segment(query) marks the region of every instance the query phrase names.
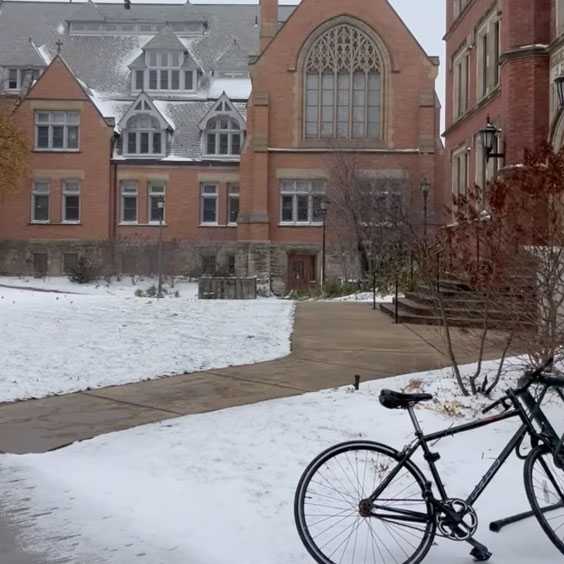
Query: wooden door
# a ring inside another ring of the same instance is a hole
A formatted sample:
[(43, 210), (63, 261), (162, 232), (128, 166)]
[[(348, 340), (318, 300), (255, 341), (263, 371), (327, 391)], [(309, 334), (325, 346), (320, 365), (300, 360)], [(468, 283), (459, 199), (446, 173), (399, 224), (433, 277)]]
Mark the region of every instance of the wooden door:
[(315, 255), (308, 255), (290, 254), (288, 257), (288, 290), (307, 290), (316, 282), (315, 267)]
[(47, 253), (33, 253), (33, 265), (34, 277), (44, 277), (47, 275), (48, 267), (48, 257)]

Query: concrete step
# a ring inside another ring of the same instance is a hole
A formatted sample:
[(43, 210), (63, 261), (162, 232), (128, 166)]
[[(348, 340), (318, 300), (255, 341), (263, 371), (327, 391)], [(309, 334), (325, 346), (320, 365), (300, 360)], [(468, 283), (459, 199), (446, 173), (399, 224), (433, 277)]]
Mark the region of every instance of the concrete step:
[[(401, 307), (398, 308), (398, 323), (408, 323), (422, 325), (435, 325), (439, 326), (443, 325), (443, 321), (441, 317), (435, 314), (422, 315), (411, 312)], [(448, 321), (451, 326), (473, 328), (483, 328), (483, 322), (480, 318), (476, 318), (449, 316)], [(502, 330), (508, 328), (508, 321), (491, 319), (489, 325), (490, 329), (497, 329)], [(384, 303), (379, 305), (381, 311), (395, 318), (395, 304), (391, 303)], [(523, 323), (520, 328), (524, 330), (533, 328), (533, 324)]]
[[(478, 309), (483, 306), (486, 300), (477, 293), (469, 294), (448, 294), (442, 293), (443, 302), (450, 308), (471, 308)], [(434, 293), (414, 290), (416, 291), (411, 291), (405, 292), (405, 298), (414, 302), (434, 307), (436, 303), (436, 298)], [(527, 308), (527, 312), (533, 310), (536, 306), (535, 300), (524, 296), (517, 300), (521, 308)], [(504, 299), (504, 296), (496, 296), (496, 301), (501, 303)], [(508, 300), (510, 296), (506, 296)]]
[[(482, 319), (484, 316), (484, 302), (475, 300), (474, 301), (460, 302), (455, 303), (448, 302), (444, 304), (446, 313), (449, 317), (460, 318)], [(399, 304), (402, 309), (414, 314), (424, 316), (439, 316), (439, 308), (438, 304), (418, 301), (407, 297), (399, 299)], [(489, 318), (493, 320), (502, 320), (511, 321), (512, 318), (510, 314), (502, 309), (489, 309), (488, 314)], [(527, 321), (528, 316), (526, 312), (520, 309), (521, 313), (516, 318), (522, 321)]]

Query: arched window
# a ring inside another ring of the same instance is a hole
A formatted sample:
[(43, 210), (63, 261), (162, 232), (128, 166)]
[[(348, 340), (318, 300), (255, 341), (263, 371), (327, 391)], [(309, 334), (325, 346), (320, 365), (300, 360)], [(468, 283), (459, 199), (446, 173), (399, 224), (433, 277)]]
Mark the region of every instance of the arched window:
[(209, 120), (205, 131), (206, 139), (206, 154), (210, 156), (236, 156), (240, 155), (243, 141), (243, 133), (239, 124), (236, 120), (226, 116), (218, 116)]
[(369, 35), (351, 24), (344, 23), (332, 27), (316, 39), (306, 55), (304, 66), (304, 133), (306, 138), (375, 139), (382, 137), (381, 100), (382, 82), (381, 78), (382, 66), (377, 47)]
[(148, 114), (136, 114), (129, 119), (126, 124), (124, 153), (127, 155), (156, 155), (160, 156), (164, 154), (164, 150), (163, 133), (158, 119)]

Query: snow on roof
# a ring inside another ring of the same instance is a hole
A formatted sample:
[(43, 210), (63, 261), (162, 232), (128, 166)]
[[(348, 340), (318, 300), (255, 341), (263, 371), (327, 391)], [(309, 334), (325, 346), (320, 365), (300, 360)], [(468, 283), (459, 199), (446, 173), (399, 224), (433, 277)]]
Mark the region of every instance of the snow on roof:
[(212, 79), (209, 91), (209, 97), (215, 99), (220, 97), (225, 92), (231, 100), (246, 100), (250, 97), (252, 86), (250, 78), (220, 78), (216, 79)]

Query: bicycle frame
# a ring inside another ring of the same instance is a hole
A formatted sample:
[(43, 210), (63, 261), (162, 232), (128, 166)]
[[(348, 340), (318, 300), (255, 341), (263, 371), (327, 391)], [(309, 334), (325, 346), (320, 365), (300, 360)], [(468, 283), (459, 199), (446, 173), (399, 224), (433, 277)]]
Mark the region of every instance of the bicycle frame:
[[(420, 447), (428, 464), (435, 484), (440, 496), (440, 501), (433, 496), (431, 484), (429, 482), (427, 495), (431, 498), (434, 504), (439, 506), (444, 510), (442, 506), (449, 498), (435, 463), (441, 458), (439, 454), (431, 452), (428, 443), (476, 429), (516, 417), (520, 417), (523, 423), (478, 483), (465, 501), (470, 507), (474, 504), (490, 483), (511, 454), (521, 443), (524, 437), (528, 434), (531, 438), (534, 444), (547, 440), (551, 442), (558, 439), (556, 433), (540, 407), (548, 389), (546, 386), (537, 401), (527, 389), (517, 392), (512, 391), (507, 394), (513, 404), (513, 408), (503, 413), (429, 434), (424, 434), (411, 406), (407, 409), (415, 429), (416, 441), (401, 452), (402, 458), (394, 468), (367, 500), (376, 508), (374, 504), (378, 497), (397, 475), (407, 462)], [(398, 518), (405, 521), (420, 522), (427, 516), (414, 511), (393, 509), (403, 516)], [(529, 415), (519, 398), (523, 399), (525, 405), (530, 411)], [(535, 429), (534, 422), (540, 426), (540, 433)], [(386, 517), (382, 514), (371, 513), (376, 517)], [(447, 507), (446, 513), (450, 513)]]

